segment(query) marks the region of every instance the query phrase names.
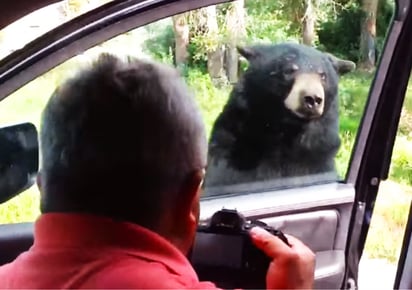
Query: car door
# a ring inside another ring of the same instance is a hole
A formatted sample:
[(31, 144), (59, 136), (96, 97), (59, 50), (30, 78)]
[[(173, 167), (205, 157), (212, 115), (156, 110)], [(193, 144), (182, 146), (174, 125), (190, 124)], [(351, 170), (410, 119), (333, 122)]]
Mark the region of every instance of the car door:
[[(358, 265), (362, 254), (379, 185), (387, 176), (402, 104), (411, 68), (411, 15), (409, 1), (398, 0), (387, 33), (378, 68), (370, 77), (365, 96), (359, 104), (359, 114), (355, 117), (349, 114), (345, 120), (356, 118), (351, 138), (345, 140), (345, 132), (341, 126), (340, 134), (344, 144), (336, 157), (343, 160), (340, 164), (340, 178), (323, 182), (312, 182), (291, 186), (280, 186), (267, 182), (248, 182), (216, 187), (206, 187), (201, 202), (201, 221), (207, 221), (214, 212), (223, 208), (237, 209), (249, 219), (258, 219), (286, 233), (294, 235), (306, 243), (316, 254), (315, 289), (352, 289), (356, 287), (358, 278)], [(173, 45), (168, 46), (172, 52), (163, 49), (160, 42), (165, 39), (173, 44), (179, 27), (185, 28), (178, 18), (170, 19), (171, 16), (186, 13), (186, 17), (197, 17), (207, 22), (216, 12), (216, 4), (220, 11), (230, 11), (232, 7), (219, 0), (180, 0), (171, 1), (153, 0), (149, 1), (130, 0), (109, 2), (62, 24), (16, 51), (7, 54), (0, 62), (0, 108), (4, 107), (1, 122), (30, 121), (37, 125), (41, 107), (34, 113), (29, 109), (17, 110), (12, 101), (19, 98), (24, 102), (33, 103), (32, 93), (45, 102), (57, 83), (68, 74), (103, 50), (115, 53), (124, 53), (150, 58), (174, 64), (177, 56)], [(227, 84), (212, 83), (208, 74), (204, 72), (208, 64), (204, 59), (213, 55), (219, 56), (219, 45), (208, 42), (208, 36), (201, 38), (195, 36), (205, 32), (199, 29), (192, 36), (190, 45), (207, 48), (191, 55), (192, 61), (188, 64), (189, 70), (182, 71), (195, 94), (205, 118), (205, 124), (209, 133), (231, 90), (231, 86)], [(22, 223), (5, 223), (0, 226), (0, 263), (7, 263), (31, 245), (33, 237), (33, 219)], [(266, 36), (271, 25), (279, 25), (272, 16), (265, 20), (267, 25), (253, 25), (253, 21), (246, 22), (252, 25), (245, 29), (250, 38), (245, 41), (251, 43), (262, 41), (281, 42), (289, 39), (275, 35)], [(246, 1), (247, 12), (251, 15), (257, 11), (261, 12), (272, 7), (269, 1), (261, 0), (262, 6), (257, 5), (258, 1)], [(339, 92), (349, 98), (343, 102), (356, 101), (356, 93)], [(143, 39), (149, 40), (144, 43), (146, 50), (135, 44)], [(228, 26), (228, 22), (217, 17), (216, 23)], [(22, 193), (32, 197), (38, 194), (33, 187), (30, 193)], [(195, 71), (189, 66), (196, 64), (201, 68)], [(42, 82), (42, 91), (39, 92), (38, 82)], [(346, 89), (350, 87), (349, 80)]]

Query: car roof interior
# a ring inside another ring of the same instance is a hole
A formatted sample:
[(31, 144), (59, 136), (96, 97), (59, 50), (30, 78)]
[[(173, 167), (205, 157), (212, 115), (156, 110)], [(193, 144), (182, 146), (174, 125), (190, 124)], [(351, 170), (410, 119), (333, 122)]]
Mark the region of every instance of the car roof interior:
[(2, 15), (0, 19), (0, 29), (4, 28), (4, 27), (18, 19), (36, 10), (51, 4), (56, 3), (61, 1), (58, 0), (16, 0), (12, 1), (0, 1), (0, 11), (2, 11)]

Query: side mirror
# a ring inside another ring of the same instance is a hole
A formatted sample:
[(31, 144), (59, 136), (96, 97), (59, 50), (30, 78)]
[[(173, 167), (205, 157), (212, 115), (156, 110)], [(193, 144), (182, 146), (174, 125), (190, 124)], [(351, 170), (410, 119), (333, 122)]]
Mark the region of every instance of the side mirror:
[(39, 165), (39, 149), (38, 136), (36, 128), (32, 123), (23, 123), (21, 124), (0, 128), (0, 204), (6, 202), (34, 184)]

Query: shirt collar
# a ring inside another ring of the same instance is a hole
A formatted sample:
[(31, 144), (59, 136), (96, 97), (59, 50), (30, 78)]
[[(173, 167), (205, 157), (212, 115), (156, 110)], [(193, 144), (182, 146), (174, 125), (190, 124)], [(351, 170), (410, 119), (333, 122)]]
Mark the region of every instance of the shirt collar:
[(198, 277), (186, 257), (172, 244), (167, 240), (158, 234), (143, 227), (132, 223), (117, 221), (109, 218), (85, 214), (57, 213), (47, 213), (41, 215), (35, 223), (34, 243), (33, 250), (40, 248), (81, 248), (110, 247), (121, 249), (131, 255), (164, 264), (171, 272), (193, 279), (194, 281), (198, 281)]

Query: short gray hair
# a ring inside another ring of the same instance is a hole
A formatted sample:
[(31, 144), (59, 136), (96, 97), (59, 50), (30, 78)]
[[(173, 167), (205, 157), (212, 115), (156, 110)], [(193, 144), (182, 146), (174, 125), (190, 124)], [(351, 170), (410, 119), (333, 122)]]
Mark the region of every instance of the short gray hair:
[(42, 155), (43, 196), (41, 204), (42, 212), (61, 211), (71, 211), (103, 214), (124, 219), (143, 220), (155, 219), (164, 206), (166, 201), (170, 202), (173, 193), (193, 171), (202, 169), (206, 164), (207, 144), (203, 122), (193, 96), (175, 69), (162, 64), (130, 58), (123, 60), (109, 54), (102, 54), (92, 65), (83, 69), (74, 77), (69, 79), (54, 92), (43, 113), (40, 139)]

